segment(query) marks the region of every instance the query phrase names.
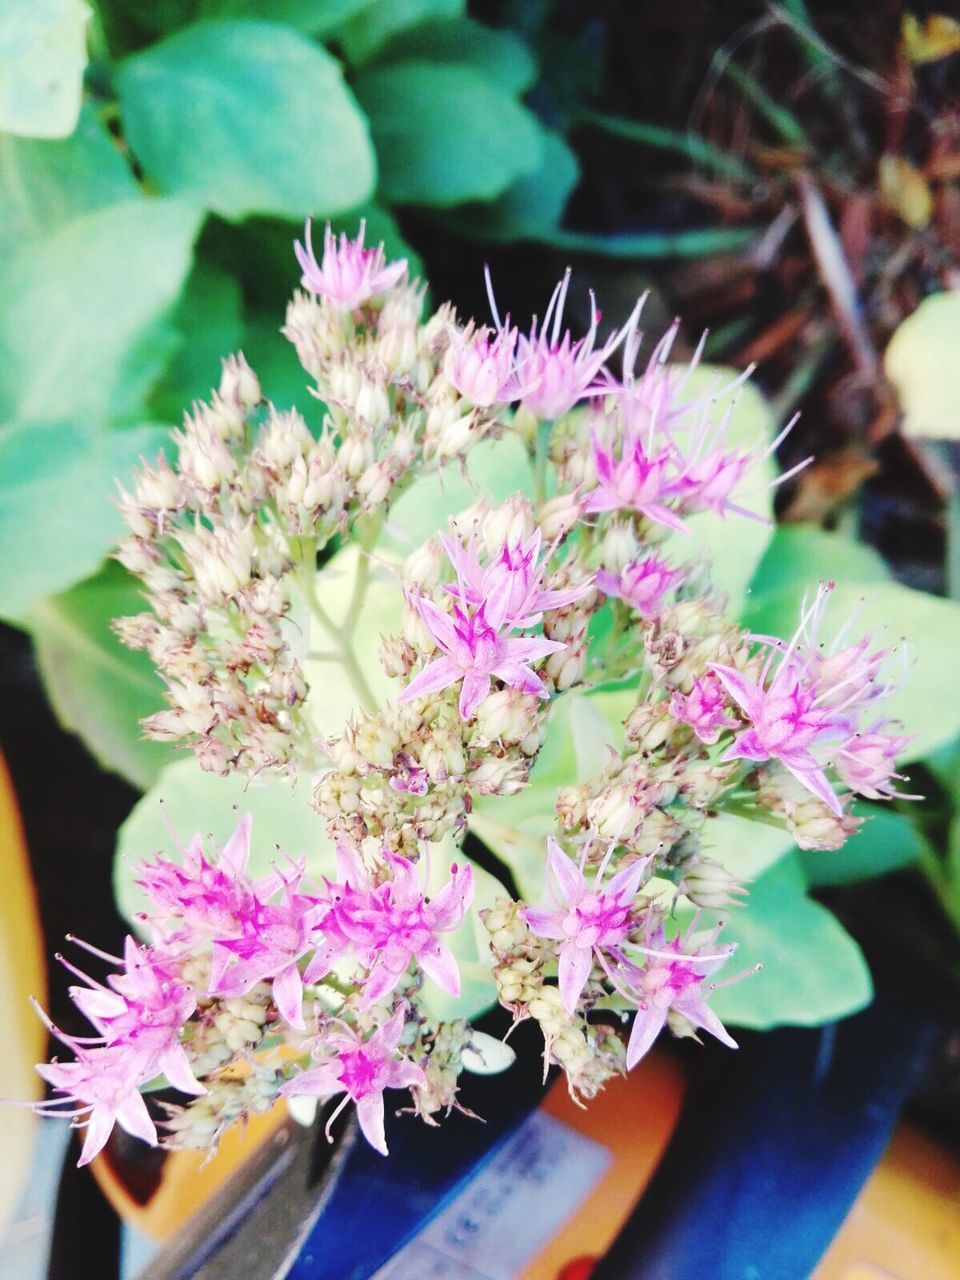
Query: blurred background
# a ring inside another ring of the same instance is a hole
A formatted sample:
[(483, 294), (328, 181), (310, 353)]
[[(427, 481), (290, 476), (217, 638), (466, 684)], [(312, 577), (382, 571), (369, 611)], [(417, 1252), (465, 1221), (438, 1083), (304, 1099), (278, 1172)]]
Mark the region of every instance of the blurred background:
[[(273, 402), (313, 413), (295, 353), (277, 332), (298, 274), (291, 249), (306, 216), (387, 244), (465, 315), (488, 319), (482, 266), (492, 266), (500, 307), (521, 324), (543, 307), (565, 266), (574, 266), (570, 319), (579, 328), (593, 287), (610, 326), (623, 322), (639, 292), (651, 290), (642, 321), (654, 334), (678, 314), (686, 353), (707, 329), (706, 360), (755, 371), (774, 429), (802, 414), (779, 459), (784, 470), (812, 452), (817, 461), (779, 492), (780, 522), (765, 561), (782, 575), (841, 576), (893, 594), (899, 583), (955, 604), (960, 600), (960, 378), (960, 23), (949, 5), (872, 0), (471, 0), (0, 0), (0, 742), (13, 782), (5, 790), (2, 980), (21, 1055), (0, 1071), (0, 1094), (28, 1098), (45, 1039), (24, 998), (45, 991), (54, 1018), (79, 1033), (54, 954), (68, 929), (114, 950), (125, 932), (110, 889), (117, 829), (172, 755), (167, 747), (140, 740), (136, 720), (162, 705), (162, 687), (144, 656), (120, 648), (108, 620), (139, 608), (135, 588), (108, 555), (121, 530), (115, 487), (218, 380), (221, 356), (243, 349)], [(891, 806), (869, 849), (837, 869), (808, 858), (806, 887), (835, 911), (872, 961), (909, 967), (944, 1032), (914, 1106), (955, 1144), (960, 1136), (960, 1021), (956, 1017), (960, 954), (960, 770), (952, 620), (944, 625), (942, 681), (929, 692), (929, 749), (910, 777), (928, 803), (905, 814)], [(0, 1277), (42, 1276), (66, 1132), (35, 1151), (29, 1113), (4, 1118), (0, 1217), (12, 1224)], [(98, 1192), (84, 1180), (64, 1200), (64, 1221), (93, 1221)], [(934, 647), (946, 604), (923, 616)], [(52, 1275), (87, 1274), (76, 1254)]]

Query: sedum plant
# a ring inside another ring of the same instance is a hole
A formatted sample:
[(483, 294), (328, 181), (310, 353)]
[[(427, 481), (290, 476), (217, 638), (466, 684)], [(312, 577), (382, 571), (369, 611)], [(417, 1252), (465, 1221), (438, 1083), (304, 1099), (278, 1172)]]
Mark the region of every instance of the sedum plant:
[[(749, 522), (776, 441), (733, 439), (728, 388), (693, 389), (694, 368), (669, 364), (676, 325), (646, 354), (637, 331), (641, 302), (618, 331), (603, 337), (595, 303), (585, 337), (563, 327), (569, 272), (527, 333), (499, 314), (489, 279), (493, 325), (460, 322), (448, 304), (425, 316), (425, 289), (383, 251), (326, 230), (319, 257), (309, 227), (296, 252), (303, 277), (283, 327), (324, 406), (319, 430), (267, 401), (243, 355), (227, 358), (218, 391), (193, 407), (173, 439), (174, 454), (143, 465), (120, 504), (129, 529), (116, 557), (141, 582), (147, 609), (115, 623), (123, 644), (146, 652), (167, 687), (167, 704), (142, 722), (148, 737), (188, 748), (217, 787), (239, 778), (251, 803), (267, 793), (255, 826), (248, 811), (215, 841), (197, 834), (175, 857), (156, 851), (134, 871), (143, 900), (122, 959), (102, 956), (117, 969), (103, 984), (78, 968), (73, 998), (95, 1033), (81, 1040), (50, 1027), (74, 1057), (38, 1068), (55, 1093), (40, 1109), (68, 1114), (85, 1129), (82, 1163), (101, 1150), (114, 1124), (151, 1143), (159, 1133), (142, 1093), (166, 1081), (185, 1097), (161, 1124), (164, 1144), (210, 1148), (231, 1122), (292, 1095), (354, 1102), (365, 1137), (384, 1153), (384, 1092), (430, 1123), (456, 1105), (460, 1070), (502, 1064), (504, 1052), (470, 1023), (490, 997), (542, 1029), (544, 1064), (562, 1067), (574, 1095), (587, 1098), (642, 1059), (662, 1030), (736, 1044), (709, 1002), (715, 989), (749, 973), (730, 972), (733, 947), (717, 917), (744, 897), (744, 879), (711, 854), (717, 829), (733, 816), (777, 828), (806, 850), (836, 851), (861, 824), (851, 801), (896, 796), (896, 758), (908, 740), (884, 710), (892, 648), (858, 635), (855, 619), (825, 642), (833, 583), (812, 584), (788, 642), (739, 624), (691, 532), (698, 516)], [(577, 774), (551, 778), (544, 762), (565, 733), (581, 739), (584, 707), (607, 725)], [(411, 534), (425, 485), (463, 485), (474, 487), (442, 528)], [(303, 845), (285, 846), (269, 823), (292, 802), (308, 820)], [(550, 791), (548, 826), (533, 835), (515, 808), (537, 789)], [(479, 458), (493, 478), (489, 487), (470, 479)]]

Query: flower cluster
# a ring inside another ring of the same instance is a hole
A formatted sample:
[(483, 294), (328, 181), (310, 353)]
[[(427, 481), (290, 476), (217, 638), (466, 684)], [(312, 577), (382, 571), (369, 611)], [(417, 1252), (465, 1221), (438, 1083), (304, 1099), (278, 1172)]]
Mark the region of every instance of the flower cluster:
[[(252, 876), (248, 818), (211, 860), (198, 837), (178, 862), (160, 858), (139, 871), (149, 907), (120, 967), (104, 984), (84, 977), (73, 998), (97, 1034), (81, 1041), (55, 1031), (75, 1060), (41, 1067), (56, 1096), (40, 1108), (65, 1111), (87, 1129), (83, 1160), (100, 1150), (114, 1123), (151, 1142), (158, 1127), (139, 1090), (160, 1076), (185, 1097), (163, 1122), (166, 1142), (210, 1146), (230, 1122), (293, 1094), (352, 1101), (370, 1144), (384, 1152), (384, 1090), (401, 1089), (425, 1121), (457, 1105), (457, 1081), (480, 1036), (462, 1019), (437, 1019), (433, 999), (460, 995), (459, 945), (476, 940), (471, 915), (478, 873), (457, 850), (468, 831), (510, 858), (510, 796), (533, 806), (554, 832), (545, 841), (543, 891), (527, 900), (484, 894), (490, 998), (543, 1030), (545, 1063), (562, 1067), (575, 1094), (588, 1097), (641, 1059), (665, 1026), (680, 1037), (701, 1031), (735, 1044), (708, 1002), (716, 971), (734, 952), (712, 914), (738, 904), (746, 888), (713, 853), (717, 815), (756, 816), (789, 829), (804, 848), (837, 849), (859, 824), (851, 799), (894, 796), (904, 735), (881, 711), (887, 653), (865, 640), (820, 644), (830, 586), (817, 590), (790, 642), (752, 634), (732, 619), (703, 562), (681, 560), (690, 518), (752, 516), (748, 486), (779, 442), (732, 443), (730, 408), (718, 414), (716, 394), (690, 395), (689, 366), (670, 364), (675, 324), (640, 368), (639, 306), (604, 341), (595, 299), (584, 337), (564, 329), (569, 272), (526, 333), (499, 315), (488, 278), (493, 324), (461, 323), (449, 305), (423, 319), (425, 289), (408, 279), (406, 262), (327, 228), (318, 262), (309, 226), (294, 251), (303, 276), (284, 325), (321, 405), (312, 420), (268, 404), (242, 356), (230, 357), (209, 404), (195, 405), (174, 439), (177, 460), (143, 467), (122, 506), (130, 531), (117, 556), (143, 583), (150, 610), (116, 624), (122, 641), (147, 651), (167, 685), (169, 706), (146, 720), (150, 736), (191, 745), (202, 769), (272, 780), (307, 774), (296, 794), (315, 808), (318, 847)], [(428, 476), (469, 480), (477, 445), (526, 449), (530, 462), (514, 495), (498, 503), (483, 493), (420, 541), (409, 537), (394, 500)], [(563, 765), (561, 698), (589, 718), (616, 704), (604, 748), (576, 740), (577, 767)], [(377, 613), (378, 653), (359, 639), (374, 582), (391, 584), (392, 622)], [(341, 543), (354, 543), (349, 600), (338, 610), (327, 596)], [(326, 675), (356, 696), (352, 713), (332, 716), (323, 695)], [(622, 350), (621, 376), (607, 363)]]

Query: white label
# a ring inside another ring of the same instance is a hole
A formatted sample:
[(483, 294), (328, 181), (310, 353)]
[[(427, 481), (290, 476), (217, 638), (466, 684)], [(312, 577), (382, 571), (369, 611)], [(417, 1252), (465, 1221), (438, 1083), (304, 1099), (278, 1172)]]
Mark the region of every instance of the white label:
[(613, 1157), (607, 1148), (539, 1110), (533, 1114), (463, 1190), (449, 1203), (375, 1276), (373, 1280), (516, 1280), (530, 1261), (557, 1232), (605, 1173)]

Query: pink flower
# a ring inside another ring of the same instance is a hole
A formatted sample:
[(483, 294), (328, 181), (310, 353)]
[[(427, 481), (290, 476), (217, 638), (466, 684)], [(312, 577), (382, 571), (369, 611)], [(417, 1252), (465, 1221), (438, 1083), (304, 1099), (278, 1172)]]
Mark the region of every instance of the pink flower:
[(449, 584), (444, 588), (463, 602), (476, 606), (483, 605), (486, 619), (495, 630), (503, 626), (528, 628), (538, 624), (544, 611), (562, 607), (578, 599), (590, 589), (591, 579), (560, 591), (544, 589), (542, 581), (545, 568), (554, 548), (548, 548), (543, 561), (539, 560), (543, 534), (537, 529), (525, 542), (506, 542), (497, 554), (485, 565), (481, 563), (475, 538), (465, 545), (460, 541), (441, 535), (440, 539), (456, 572), (457, 584)]
[[(138, 1087), (143, 1082), (125, 1046), (77, 1050), (76, 1062), (62, 1063), (39, 1064), (37, 1071), (62, 1097), (36, 1104), (33, 1109), (41, 1114), (71, 1116), (75, 1127), (85, 1127), (86, 1133), (78, 1166), (86, 1165), (102, 1150), (117, 1122), (127, 1133), (153, 1146), (157, 1145), (157, 1132)], [(77, 1103), (76, 1109), (65, 1112), (57, 1108), (64, 1103)]]
[(392, 875), (365, 895), (353, 898), (348, 907), (339, 913), (339, 924), (343, 934), (352, 941), (361, 962), (368, 971), (361, 1007), (366, 1009), (393, 991), (413, 961), (447, 993), (456, 996), (460, 990), (459, 970), (453, 954), (436, 934), (458, 929), (473, 898), (474, 882), (472, 866), (468, 863), (461, 866), (453, 865), (450, 882), (434, 898), (427, 900), (420, 886), (417, 868), (407, 859), (391, 853), (386, 856)]
[(286, 883), (280, 903), (265, 903), (255, 898), (239, 922), (240, 930), (238, 936), (215, 940), (211, 961), (209, 994), (230, 998), (244, 994), (261, 981), (272, 979), (273, 998), (282, 1017), (292, 1026), (300, 1030), (306, 1029), (302, 1009), (303, 983), (297, 961), (311, 949), (313, 927), (318, 908), (316, 898), (296, 892), (293, 883)]
[(472, 720), (478, 706), (489, 693), (494, 675), (509, 687), (544, 698), (548, 696), (546, 687), (528, 664), (565, 647), (563, 643), (536, 637), (502, 635), (487, 619), (485, 604), (472, 611), (454, 604), (452, 616), (424, 597), (416, 596), (410, 598), (443, 655), (429, 662), (410, 682), (398, 697), (398, 702), (403, 703), (438, 692), (462, 680), (458, 711), (464, 721)]
[(123, 1049), (132, 1073), (143, 1082), (162, 1072), (174, 1087), (184, 1092), (198, 1094), (206, 1091), (194, 1076), (178, 1034), (196, 1009), (196, 1001), (192, 987), (181, 978), (178, 964), (127, 937), (124, 950), (125, 973), (109, 975), (107, 987), (95, 982), (70, 965), (71, 971), (82, 977), (88, 985), (71, 988), (70, 993), (74, 1003), (96, 1028), (107, 1047)]
[(714, 745), (723, 730), (738, 728), (738, 720), (729, 713), (726, 692), (718, 677), (711, 671), (696, 680), (689, 694), (674, 693), (670, 702), (670, 714), (677, 720), (692, 727), (698, 739), (706, 745)]
[(629, 1070), (648, 1052), (672, 1010), (686, 1017), (695, 1027), (704, 1029), (731, 1048), (738, 1047), (704, 1000), (703, 981), (726, 961), (735, 949), (733, 945), (715, 945), (719, 927), (707, 933), (695, 933), (695, 920), (685, 933), (668, 941), (660, 923), (648, 930), (646, 945), (636, 948), (647, 956), (644, 967), (630, 966), (628, 980), (637, 1003), (637, 1011), (627, 1048), (626, 1065)]
[(602, 441), (597, 431), (593, 432), (593, 454), (599, 485), (587, 495), (584, 507), (585, 515), (625, 509), (636, 511), (651, 521), (682, 532), (687, 532), (687, 527), (681, 518), (665, 504), (664, 500), (674, 497), (672, 473), (675, 461), (674, 450), (668, 444), (656, 449), (650, 441), (645, 446), (638, 436), (625, 429), (619, 460), (613, 448)]
[(322, 263), (318, 264), (314, 255), (311, 237), (311, 219), (307, 219), (305, 230), (306, 248), (299, 241), (295, 242), (295, 254), (303, 273), (301, 282), (306, 289), (346, 310), (353, 310), (371, 298), (386, 292), (402, 277), (408, 266), (405, 259), (387, 265), (383, 243), (374, 249), (363, 247), (366, 225), (362, 219), (356, 240), (351, 240), (343, 233), (338, 241), (328, 223), (325, 231)]
[(514, 363), (518, 332), (508, 324), (501, 328), (491, 340), (492, 331), (487, 325), (475, 330), (472, 321), (466, 329), (455, 334), (445, 355), (444, 372), (461, 396), (479, 408), (489, 408), (496, 404), (507, 404), (518, 398), (520, 390), (516, 377)]
[(896, 790), (892, 782), (903, 779), (895, 770), (897, 756), (911, 740), (908, 735), (887, 735), (878, 731), (879, 725), (872, 732), (856, 733), (845, 741), (834, 754), (834, 762), (839, 779), (854, 792), (873, 800), (888, 799), (895, 796), (901, 799), (919, 799), (920, 797), (906, 796)]
[[(570, 277), (569, 268), (554, 290), (538, 333), (538, 321), (534, 319), (529, 336), (520, 334), (517, 340), (515, 371), (521, 403), (538, 418), (548, 420), (559, 418), (585, 397), (605, 387), (597, 378), (605, 362), (635, 327), (643, 304), (641, 299), (623, 327), (612, 335), (601, 348), (595, 348), (600, 315), (591, 292), (591, 323), (586, 337), (574, 342), (569, 331), (560, 332)], [(494, 297), (490, 272), (486, 270), (487, 288), (492, 312), (499, 332), (507, 331), (500, 320)]]
[(268, 897), (282, 883), (275, 873), (256, 883), (246, 876), (246, 867), (249, 860), (252, 818), (248, 813), (242, 817), (215, 864), (208, 862), (202, 852), (201, 839), (198, 834), (187, 849), (183, 866), (164, 859), (141, 868), (138, 883), (163, 914), (183, 922), (189, 932), (198, 938), (229, 937), (242, 928), (242, 920), (249, 914), (255, 899)]
[(636, 925), (634, 901), (650, 859), (639, 859), (623, 867), (602, 886), (603, 865), (598, 869), (591, 889), (582, 871), (563, 851), (555, 839), (548, 837), (548, 866), (557, 894), (558, 908), (527, 907), (521, 913), (535, 935), (560, 941), (558, 975), (561, 998), (568, 1013), (573, 1014), (592, 969), (595, 957), (607, 969), (602, 952), (611, 950), (619, 963), (623, 958), (616, 950)]
[[(862, 779), (866, 794), (882, 789), (883, 783), (870, 781), (876, 777), (878, 744), (870, 744), (870, 759), (848, 743), (856, 733), (860, 713), (890, 689), (877, 683), (884, 652), (870, 654), (866, 642), (824, 655), (815, 638), (833, 584), (821, 584), (811, 605), (804, 607), (797, 632), (786, 647), (779, 641), (766, 641), (771, 650), (756, 683), (733, 668), (711, 663), (711, 667), (751, 724), (726, 751), (722, 759), (778, 760), (810, 791), (840, 817), (843, 809), (825, 772), (825, 760), (832, 757), (839, 743), (849, 747), (844, 766), (846, 781)], [(891, 755), (901, 748), (903, 740), (888, 735)]]
[(388, 1088), (425, 1087), (427, 1082), (423, 1070), (407, 1058), (397, 1056), (396, 1051), (405, 1023), (405, 1011), (401, 1005), (388, 1021), (365, 1041), (349, 1030), (324, 1036), (318, 1045), (323, 1059), (318, 1066), (300, 1073), (281, 1087), (280, 1092), (287, 1095), (330, 1097), (342, 1092), (346, 1095), (327, 1123), (327, 1134), (338, 1113), (351, 1101), (355, 1102), (361, 1130), (369, 1143), (384, 1156), (388, 1154), (385, 1137), (383, 1091)]
[(679, 584), (684, 576), (682, 571), (673, 570), (664, 558), (652, 554), (643, 560), (629, 563), (618, 574), (602, 569), (596, 575), (596, 584), (606, 595), (622, 599), (647, 621), (652, 621), (662, 612), (664, 595)]

